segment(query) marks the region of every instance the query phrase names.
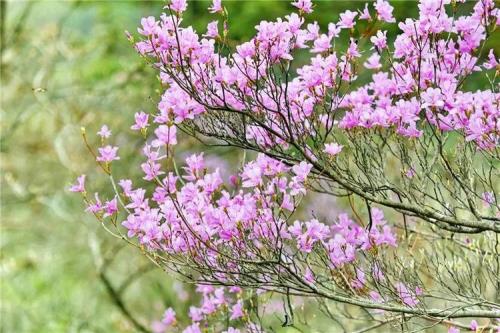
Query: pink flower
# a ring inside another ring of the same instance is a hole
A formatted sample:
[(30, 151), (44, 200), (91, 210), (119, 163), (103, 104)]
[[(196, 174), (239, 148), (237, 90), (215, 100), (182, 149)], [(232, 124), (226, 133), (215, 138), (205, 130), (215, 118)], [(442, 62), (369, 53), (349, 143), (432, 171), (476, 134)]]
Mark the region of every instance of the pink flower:
[(165, 333), (167, 328), (166, 324), (165, 326), (161, 321), (153, 321), (151, 324), (151, 331), (154, 333)]
[[(180, 123), (187, 119), (194, 119), (194, 116), (204, 112), (204, 108), (193, 99), (175, 83), (171, 83), (170, 87), (166, 89), (162, 96), (162, 98), (158, 105), (158, 107), (160, 114), (154, 118), (156, 123), (167, 123), (172, 120), (173, 115), (175, 123)], [(198, 36), (181, 36), (180, 38), (191, 40), (195, 38), (198, 39)], [(181, 52), (188, 52), (188, 50), (194, 47), (194, 45), (187, 45), (185, 50)], [(210, 49), (213, 45), (210, 42), (206, 42), (210, 44)]]
[(405, 176), (410, 179), (414, 177), (416, 174), (415, 168), (411, 167), (406, 171)]
[(194, 154), (186, 158), (186, 162), (187, 166), (183, 168), (187, 174), (187, 175), (183, 176), (184, 179), (191, 181), (193, 181), (201, 177), (202, 172), (205, 168), (205, 164), (203, 156), (203, 152), (199, 154)]
[(85, 180), (86, 176), (84, 173), (77, 178), (77, 183), (71, 186), (69, 190), (69, 191), (74, 192), (81, 193), (85, 192)]
[(187, 327), (183, 330), (183, 333), (202, 333), (202, 332), (199, 326), (199, 323), (195, 323)]
[(325, 34), (321, 34), (314, 42), (314, 47), (311, 51), (311, 52), (316, 53), (322, 53), (326, 51), (328, 51), (331, 46), (331, 38)]
[(383, 21), (390, 23), (395, 22), (395, 18), (394, 18), (392, 13), (394, 8), (386, 1), (382, 0), (377, 0), (377, 1), (374, 6), (377, 12), (378, 18)]
[(365, 68), (370, 69), (379, 69), (383, 66), (380, 63), (380, 57), (377, 53), (373, 53), (367, 60), (364, 64), (363, 64)]
[(244, 316), (243, 307), (243, 302), (242, 300), (238, 300), (236, 304), (233, 305), (231, 309), (231, 313), (230, 320), (234, 320), (240, 318)]
[(291, 196), (287, 194), (286, 193), (283, 197), (283, 199), (282, 203), (280, 207), (289, 211), (293, 211), (294, 209), (294, 205), (292, 201), (291, 200)]
[(495, 202), (495, 197), (493, 192), (483, 192), (482, 195), (482, 199), (485, 205), (486, 206), (490, 206), (494, 204)]
[(209, 297), (204, 297), (203, 300), (201, 308), (202, 310), (205, 315), (209, 315), (213, 313), (217, 310), (216, 305), (213, 301), (213, 299)]
[(302, 233), (303, 223), (297, 220), (296, 220), (293, 225), (289, 226), (288, 229), (291, 234), (297, 237), (301, 235)]
[(459, 333), (460, 331), (461, 330), (456, 327), (452, 326), (448, 329), (448, 331), (446, 332), (451, 333)]
[(306, 223), (306, 231), (298, 237), (298, 246), (300, 250), (307, 253), (311, 252), (314, 245), (317, 241), (321, 241), (325, 239), (329, 236), (329, 228), (324, 224), (315, 219), (312, 220)]
[(365, 274), (361, 269), (357, 268), (356, 269), (356, 278), (351, 282), (351, 286), (355, 289), (362, 289), (365, 285), (366, 281)]
[(104, 205), (104, 213), (103, 217), (106, 217), (114, 215), (118, 210), (117, 198), (116, 197), (111, 200), (106, 202)]
[(100, 131), (96, 133), (100, 136), (101, 136), (102, 139), (109, 138), (111, 135), (112, 134), (107, 125), (103, 125), (100, 130)]
[(359, 15), (360, 13), (359, 19), (366, 20), (371, 20), (371, 16), (368, 9), (368, 4), (365, 4), (365, 6), (363, 12), (360, 12), (358, 9)]
[[(220, 287), (216, 289), (215, 290), (213, 294), (214, 299), (214, 303), (218, 306), (226, 305), (227, 303), (227, 301), (225, 297), (224, 288)], [(230, 292), (237, 292), (241, 292), (241, 289), (238, 291), (238, 287), (231, 287)]]
[(150, 16), (146, 18), (142, 18), (141, 21), (142, 29), (138, 27), (138, 32), (143, 35), (145, 36), (149, 36), (155, 33), (158, 28), (158, 25), (155, 19), (155, 17), (151, 16)]
[(144, 179), (149, 181), (154, 179), (160, 175), (164, 174), (164, 173), (161, 169), (161, 164), (156, 162), (156, 160), (150, 159), (149, 158), (146, 162), (141, 164), (141, 168), (145, 174), (145, 175)]
[(295, 34), (296, 33), (297, 33), (304, 22), (304, 18), (301, 17), (295, 13), (292, 13), (284, 17), (287, 19), (289, 25), (288, 27), (289, 31)]
[(199, 308), (194, 306), (190, 306), (189, 311), (189, 316), (193, 322), (198, 322), (202, 320), (203, 320), (203, 311)]
[(479, 327), (477, 322), (476, 320), (472, 320), (470, 323), (470, 329), (475, 332), (476, 331), (477, 331)]
[(349, 46), (347, 52), (348, 57), (352, 58), (353, 57), (360, 57), (361, 55), (358, 50), (357, 42), (352, 38), (351, 38)]
[(241, 293), (243, 291), (242, 288), (235, 286), (233, 286), (229, 288), (229, 292), (234, 293)]
[(379, 303), (383, 303), (383, 299), (380, 294), (376, 291), (370, 291), (369, 293), (370, 297), (374, 302)]
[(208, 22), (207, 28), (207, 32), (204, 36), (206, 37), (215, 38), (219, 35), (218, 28), (218, 21), (216, 20), (209, 23)]
[(209, 293), (213, 293), (215, 289), (213, 286), (209, 285), (198, 284), (196, 288), (196, 292), (201, 293), (205, 296), (211, 294)]
[(416, 298), (415, 293), (413, 293), (408, 289), (406, 285), (400, 282), (399, 282), (397, 283), (396, 284), (396, 289), (402, 302), (408, 306), (412, 307), (416, 306), (419, 302), (420, 301)]
[(342, 151), (343, 146), (338, 144), (339, 143), (326, 143), (325, 146), (324, 152), (332, 156), (334, 156), (338, 154)]
[(487, 130), (486, 125), (481, 117), (473, 115), (469, 121), (469, 123), (466, 129), (467, 136), (466, 137), (466, 141), (479, 140), (480, 140), (484, 137), (485, 133)]
[(296, 165), (293, 166), (292, 169), (296, 176), (299, 181), (305, 181), (309, 173), (312, 168), (312, 165), (304, 161), (303, 160), (300, 164)]
[(308, 267), (306, 267), (304, 275), (304, 280), (309, 283), (311, 283), (311, 284), (315, 282), (314, 274), (310, 268)]
[(313, 12), (312, 5), (312, 1), (310, 0), (298, 0), (294, 2), (292, 2), (292, 5), (296, 7), (301, 11), (308, 14)]
[(244, 168), (242, 174), (241, 172), (242, 182), (243, 180), (242, 185), (244, 187), (254, 187), (258, 186), (262, 184), (262, 171), (260, 167), (255, 163), (248, 163)]
[(209, 12), (212, 13), (223, 13), (223, 9), (221, 4), (221, 0), (213, 0), (212, 5), (213, 6), (209, 7)]
[(175, 145), (177, 144), (176, 133), (176, 127), (174, 126), (160, 125), (155, 131), (156, 139), (152, 141), (152, 146), (155, 147), (160, 147), (164, 145)]
[(162, 322), (164, 324), (167, 326), (171, 326), (171, 325), (175, 324), (176, 320), (176, 314), (174, 310), (170, 307), (168, 308), (167, 308), (163, 315)]
[(340, 28), (336, 25), (333, 23), (329, 23), (328, 26), (328, 36), (331, 38), (337, 38), (339, 35), (341, 31), (341, 28)]
[(255, 47), (254, 43), (248, 42), (246, 42), (242, 44), (237, 46), (236, 49), (238, 54), (243, 58), (253, 58), (251, 57), (255, 56)]
[(132, 181), (128, 179), (121, 179), (118, 183), (119, 185), (122, 189), (125, 196), (130, 196), (132, 192)]
[(377, 228), (372, 229), (372, 231), (370, 235), (371, 236), (375, 239), (375, 244), (378, 245), (388, 245), (396, 248), (397, 244), (396, 238), (391, 229), (388, 225), (386, 225), (382, 227), (382, 232)]
[(379, 50), (385, 49), (387, 46), (387, 31), (381, 31), (379, 30), (376, 35), (371, 37), (370, 40), (374, 45)]
[(170, 8), (175, 12), (178, 14), (180, 14), (186, 10), (187, 8), (187, 1), (185, 0), (171, 0), (170, 4)]
[[(488, 61), (483, 64), (483, 67), (486, 69), (493, 69), (497, 68), (498, 65), (499, 67), (499, 62), (496, 58), (493, 49), (490, 49), (488, 56)], [(500, 14), (500, 9), (499, 12)]]
[(353, 28), (355, 24), (354, 20), (358, 13), (350, 11), (351, 10), (346, 10), (346, 11), (340, 14), (340, 20), (338, 26), (341, 28)]
[(86, 211), (90, 212), (95, 214), (99, 212), (103, 209), (102, 203), (99, 197), (98, 193), (95, 193), (95, 201), (93, 202), (89, 202), (88, 207), (87, 205)]
[(135, 124), (131, 126), (131, 129), (134, 130), (141, 130), (147, 127), (148, 127), (148, 121), (149, 115), (141, 111), (142, 112), (135, 113)]
[(104, 162), (108, 163), (114, 160), (118, 160), (121, 158), (117, 156), (117, 150), (120, 148), (116, 147), (113, 147), (109, 145), (107, 145), (107, 146), (99, 148), (98, 149), (100, 155), (95, 159), (100, 162)]
[(444, 96), (439, 88), (428, 88), (427, 90), (422, 93), (422, 99), (424, 102), (422, 106), (425, 107), (435, 107), (440, 108), (444, 106)]

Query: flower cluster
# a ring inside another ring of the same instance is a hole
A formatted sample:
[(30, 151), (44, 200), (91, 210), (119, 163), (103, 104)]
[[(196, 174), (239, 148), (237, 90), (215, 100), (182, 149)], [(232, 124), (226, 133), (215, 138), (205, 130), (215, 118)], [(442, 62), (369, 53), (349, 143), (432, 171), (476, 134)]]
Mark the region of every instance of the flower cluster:
[[(391, 71), (374, 73), (371, 82), (348, 95), (341, 105), (349, 110), (341, 121), (340, 126), (347, 129), (357, 127), (369, 128), (394, 126), (399, 134), (410, 137), (422, 135), (422, 131), (417, 129), (417, 123), (424, 121), (445, 132), (455, 130), (464, 132), (467, 141), (475, 141), (482, 149), (493, 149), (498, 143), (500, 95), (490, 90), (471, 92), (460, 91), (464, 78), (472, 73), (495, 68), (498, 63), (491, 49), (488, 62), (480, 66), (475, 53), (486, 38), (486, 30), (489, 24), (499, 24), (499, 10), (494, 8), (493, 2), (477, 2), (471, 15), (461, 17), (455, 20), (448, 16), (445, 10), (446, 1), (422, 1), (419, 6), (420, 16), (418, 20), (408, 19), (398, 24), (402, 32), (393, 43)], [(372, 69), (380, 69), (379, 58), (388, 47), (386, 33), (380, 31), (370, 39), (377, 52), (372, 55), (366, 67)], [(443, 34), (453, 34), (454, 38), (445, 38)]]
[[(328, 250), (332, 267), (355, 260), (357, 250), (368, 250), (373, 246), (389, 245), (396, 246), (396, 238), (384, 220), (382, 211), (374, 207), (372, 215), (373, 225), (368, 231), (350, 220), (346, 214), (340, 215), (337, 224), (329, 226), (314, 219), (306, 222), (296, 221), (288, 228), (286, 219), (290, 213), (296, 210), (300, 196), (306, 193), (304, 184), (312, 166), (304, 162), (291, 168), (260, 153), (255, 161), (248, 162), (238, 176), (232, 178), (233, 183), (241, 184), (240, 190), (233, 187), (232, 194), (223, 182), (218, 169), (211, 173), (205, 169), (203, 156), (200, 154), (187, 157), (183, 184), (180, 184), (178, 177), (171, 172), (161, 180), (155, 175), (158, 185), (149, 199), (144, 188), (132, 189), (130, 181), (123, 180), (119, 183), (128, 202), (126, 206), (130, 213), (123, 225), (128, 231), (128, 237), (137, 237), (142, 244), (150, 249), (159, 250), (172, 254), (202, 254), (211, 253), (212, 257), (194, 258), (217, 266), (217, 258), (220, 251), (234, 260), (255, 260), (255, 254), (247, 248), (248, 242), (257, 243), (259, 247), (274, 246), (285, 241), (295, 244), (300, 251), (309, 254), (316, 242)], [(146, 173), (145, 179), (151, 180), (151, 168), (144, 168)]]
[[(248, 332), (259, 333), (265, 332), (260, 329), (259, 325), (252, 322), (246, 316), (243, 304), (241, 288), (235, 287), (226, 288), (224, 287), (214, 287), (210, 285), (198, 285), (196, 291), (201, 297), (200, 306), (190, 306), (188, 313), (191, 323), (183, 329), (182, 333), (201, 333), (205, 325), (213, 318), (222, 313), (228, 315), (230, 321), (234, 323), (246, 322), (246, 328)], [(179, 326), (177, 320), (175, 311), (170, 307), (165, 310), (162, 320), (153, 324), (153, 332), (164, 332), (175, 326)], [(219, 330), (224, 333), (240, 333), (239, 329), (230, 326), (225, 329)]]
[[(314, 258), (319, 249), (326, 252), (330, 261), (327, 269), (336, 270), (359, 259), (359, 253), (378, 247), (397, 246), (396, 235), (384, 219), (382, 211), (376, 208), (372, 209), (371, 227), (366, 229), (351, 220), (347, 214), (341, 214), (335, 223), (329, 225), (316, 220), (288, 222), (293, 212), (297, 209), (301, 199), (306, 193), (305, 185), (312, 166), (306, 162), (290, 167), (279, 161), (260, 154), (244, 166), (239, 174), (232, 176), (230, 184), (225, 184), (218, 169), (210, 173), (205, 166), (203, 154), (193, 155), (187, 158), (183, 174), (178, 176), (171, 172), (166, 175), (159, 171), (152, 175), (151, 170), (160, 170), (159, 167), (144, 168), (165, 157), (159, 155), (159, 149), (146, 145), (144, 151), (148, 161), (142, 166), (146, 179), (156, 186), (150, 195), (145, 188), (134, 188), (131, 180), (123, 179), (118, 182), (121, 189), (120, 197), (128, 216), (122, 224), (129, 237), (138, 239), (139, 243), (150, 251), (172, 258), (188, 256), (193, 265), (215, 271), (218, 281), (234, 281), (234, 277), (242, 273), (239, 262), (257, 262), (266, 253), (271, 254), (270, 261), (277, 248), (290, 258), (301, 256)], [(229, 304), (224, 300), (223, 288), (217, 289), (213, 295), (208, 292), (214, 290), (206, 286), (202, 307), (189, 309), (193, 323), (186, 332), (197, 332), (199, 322), (223, 305)], [(115, 215), (118, 210), (116, 197), (103, 205), (96, 193), (95, 200), (88, 200), (88, 211), (104, 218)], [(298, 273), (305, 277), (303, 283), (313, 284), (325, 267), (321, 267), (317, 270), (306, 265)], [(358, 268), (349, 283), (355, 288), (366, 288), (364, 272)], [(232, 306), (231, 320), (243, 317), (242, 302), (238, 301)], [(85, 177), (81, 176), (71, 190), (77, 192), (85, 192)], [(164, 321), (165, 325), (176, 322), (171, 312), (167, 311)], [(272, 283), (272, 277), (266, 277), (262, 283), (262, 287)], [(240, 291), (236, 284), (231, 290)]]
[[(442, 131), (458, 131), (484, 149), (492, 149), (498, 143), (500, 93), (490, 90), (467, 92), (462, 90), (464, 78), (474, 72), (496, 69), (498, 62), (491, 50), (487, 63), (479, 64), (477, 54), (491, 27), (500, 23), (500, 12), (491, 0), (478, 1), (471, 15), (452, 19), (444, 8), (450, 1), (424, 0), (419, 5), (419, 19), (407, 19), (398, 24), (401, 31), (390, 48), (386, 31), (379, 30), (370, 39), (374, 51), (364, 66), (375, 71), (371, 82), (344, 95), (338, 93), (343, 83), (356, 83), (358, 68), (357, 63), (366, 51), (359, 50), (357, 42), (353, 39), (345, 50), (333, 46), (340, 33), (354, 28), (358, 20), (372, 19), (368, 5), (359, 17), (357, 12), (348, 11), (341, 13), (339, 21), (328, 25), (328, 32), (321, 32), (317, 22), (306, 24), (303, 15), (312, 11), (311, 1), (297, 1), (292, 4), (300, 10), (300, 15), (293, 13), (274, 22), (263, 21), (256, 26), (257, 33), (251, 40), (235, 47), (235, 53), (225, 56), (217, 52), (216, 25), (210, 23), (208, 32), (201, 38), (192, 27), (182, 27), (181, 15), (186, 6), (169, 6), (175, 13), (162, 16), (158, 21), (151, 17), (143, 19), (140, 33), (146, 38), (134, 44), (140, 53), (153, 59), (160, 71), (163, 81), (169, 85), (159, 105), (160, 115), (154, 120), (159, 123), (172, 122), (178, 123), (210, 110), (227, 109), (265, 117), (258, 125), (247, 127), (248, 136), (262, 146), (277, 145), (336, 126), (346, 131), (356, 128), (392, 128), (400, 135), (407, 137), (420, 137), (428, 124)], [(383, 0), (378, 0), (373, 6), (378, 20), (389, 23), (395, 22), (392, 5)], [(309, 49), (313, 54), (309, 64), (293, 69), (294, 52), (300, 49)], [(272, 78), (277, 65), (286, 78), (285, 82), (277, 82)], [(331, 121), (340, 117), (338, 124)], [(319, 118), (323, 127), (317, 127)]]
[[(295, 196), (305, 192), (304, 182), (311, 167), (294, 168), (294, 175), (290, 180), (284, 174), (290, 170), (284, 164), (260, 154), (256, 161), (248, 163), (240, 174), (237, 180), (243, 188), (233, 194), (226, 190), (218, 169), (213, 172), (206, 172), (202, 155), (193, 155), (187, 159), (183, 185), (179, 181), (179, 177), (170, 172), (158, 185), (150, 199), (145, 196), (145, 189), (132, 189), (129, 182), (121, 181), (120, 183), (129, 202), (126, 207), (132, 212), (123, 224), (128, 230), (129, 236), (137, 236), (142, 244), (150, 248), (175, 253), (184, 253), (199, 252), (200, 248), (207, 250), (215, 250), (219, 245), (224, 246), (229, 241), (234, 241), (235, 246), (231, 251), (233, 255), (239, 257), (247, 253), (239, 251), (244, 239), (269, 240), (275, 239), (285, 224), (284, 220), (274, 220), (275, 210), (279, 213), (286, 209), (292, 211), (295, 207)], [(146, 179), (152, 177), (150, 169), (145, 168)], [(154, 154), (154, 161), (158, 160), (157, 153), (149, 152), (148, 159)], [(158, 207), (149, 207), (153, 203)], [(158, 173), (153, 178), (158, 179)], [(149, 164), (155, 163), (150, 159)]]
[[(365, 35), (371, 49), (363, 49), (354, 35), (356, 27), (374, 22), (395, 23), (392, 6), (386, 0), (378, 0), (360, 11), (345, 11), (323, 31), (317, 22), (306, 23), (306, 15), (314, 10), (311, 0), (297, 0), (291, 4), (299, 10), (273, 22), (263, 21), (257, 24), (255, 37), (227, 51), (227, 22), (221, 37), (217, 21), (210, 22), (201, 37), (192, 27), (182, 27), (182, 14), (187, 8), (186, 0), (172, 0), (160, 18), (143, 18), (139, 29), (142, 39), (134, 44), (138, 52), (153, 63), (165, 88), (155, 114), (137, 112), (131, 129), (140, 132), (146, 140), (142, 150), (145, 160), (140, 165), (146, 185), (141, 185), (142, 180), (121, 179), (116, 185), (111, 177), (116, 196), (103, 203), (96, 193), (94, 199), (87, 197), (84, 174), (70, 191), (83, 193), (89, 211), (105, 223), (111, 218), (118, 230), (125, 227), (128, 238), (133, 238), (161, 264), (203, 284), (197, 289), (202, 295), (201, 306), (190, 308), (191, 325), (184, 332), (200, 332), (202, 323), (215, 313), (227, 310), (230, 322), (247, 319), (241, 288), (322, 297), (348, 303), (349, 297), (356, 298), (357, 305), (430, 317), (420, 308), (426, 295), (420, 281), (403, 278), (402, 263), (395, 274), (381, 264), (379, 256), (398, 250), (399, 237), (376, 204), (384, 205), (403, 213), (405, 233), (408, 233), (407, 216), (423, 217), (439, 226), (451, 219), (440, 212), (432, 215), (433, 204), (411, 207), (408, 202), (421, 200), (419, 195), (406, 194), (385, 178), (353, 175), (349, 164), (336, 165), (368, 133), (388, 133), (400, 139), (417, 141), (426, 135), (437, 140), (451, 132), (461, 135), (464, 143), (486, 154), (498, 147), (500, 126), (500, 94), (492, 81), (492, 90), (465, 91), (464, 80), (473, 73), (498, 71), (499, 61), (491, 50), (485, 63), (479, 64), (479, 53), (490, 30), (500, 23), (500, 12), (491, 0), (477, 1), (470, 16), (449, 17), (446, 8), (450, 0), (422, 0), (419, 4), (419, 17), (398, 23), (400, 32), (393, 40), (384, 29)], [(173, 146), (178, 144), (178, 127), (261, 152), (226, 181), (219, 168), (208, 168), (203, 153), (187, 157), (181, 170), (173, 161)], [(313, 181), (322, 186), (332, 180), (345, 192), (336, 192), (333, 186), (323, 191), (328, 194), (359, 195), (367, 208), (367, 223), (360, 217), (352, 201), (353, 214), (341, 214), (326, 221), (317, 218), (297, 219), (297, 212)], [(477, 220), (457, 223), (456, 230), (492, 230), (495, 218), (481, 216), (473, 201), (481, 201), (485, 209), (495, 210), (497, 200), (488, 177), (482, 177), (482, 196), (458, 181), (466, 203)], [(98, 133), (102, 140), (97, 154), (86, 144), (103, 170), (111, 176), (111, 164), (118, 159), (118, 148), (104, 143), (112, 134), (106, 125)], [(416, 189), (420, 169), (407, 162), (409, 151), (402, 150), (405, 178), (402, 183)], [(363, 171), (386, 163), (382, 157), (361, 148), (353, 154), (356, 160), (378, 159), (358, 168)], [(162, 329), (176, 324), (175, 312), (168, 308), (161, 324)], [(216, 0), (208, 10), (226, 19), (226, 9)], [(422, 196), (443, 202), (443, 191), (453, 192), (452, 186)], [(295, 65), (297, 52), (311, 55), (305, 65)], [(430, 175), (434, 183), (454, 178)], [(369, 82), (358, 80), (362, 70), (367, 70)], [(380, 149), (390, 146), (383, 137), (383, 144), (373, 141)], [(260, 330), (248, 320), (247, 331)], [(335, 42), (346, 34), (347, 46)], [(209, 117), (221, 113), (231, 114), (226, 118)], [(377, 177), (384, 172), (383, 168), (372, 173)], [(441, 203), (454, 218), (453, 209)], [(118, 225), (120, 212), (127, 215)], [(204, 126), (202, 119), (210, 119), (209, 126)], [(396, 194), (400, 201), (389, 201)], [(239, 332), (231, 327), (228, 332)]]

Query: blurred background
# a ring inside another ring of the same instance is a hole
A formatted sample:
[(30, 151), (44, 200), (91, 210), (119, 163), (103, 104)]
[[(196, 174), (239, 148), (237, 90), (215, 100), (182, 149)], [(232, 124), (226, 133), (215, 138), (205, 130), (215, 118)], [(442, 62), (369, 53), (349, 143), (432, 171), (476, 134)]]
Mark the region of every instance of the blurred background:
[[(135, 52), (125, 37), (124, 30), (136, 33), (141, 17), (160, 14), (164, 3), (160, 1), (139, 1), (1, 1), (1, 219), (0, 265), (1, 287), (0, 312), (2, 332), (132, 332), (149, 329), (154, 321), (160, 319), (165, 308), (173, 305), (182, 319), (194, 297), (193, 287), (174, 280), (148, 263), (137, 250), (109, 236), (90, 215), (84, 213), (81, 197), (67, 192), (68, 187), (80, 173), (87, 173), (90, 192), (107, 187), (83, 144), (79, 128), (85, 127), (89, 137), (97, 143), (95, 134), (104, 123), (114, 131), (111, 142), (120, 143), (121, 162), (116, 164), (118, 177), (130, 178), (139, 177), (138, 170), (125, 168), (141, 158), (137, 153), (142, 140), (129, 129), (136, 111), (154, 112), (161, 93), (155, 74)], [(258, 21), (286, 15), (292, 8), (287, 1), (224, 1), (230, 15), (230, 34), (234, 40), (250, 38)], [(364, 2), (320, 1), (309, 20), (318, 20), (324, 28), (344, 10), (363, 7)], [(185, 20), (203, 33), (207, 23), (217, 18), (207, 12), (208, 1), (191, 1)], [(240, 154), (226, 149), (213, 150), (204, 153), (212, 160), (225, 165), (228, 173)], [(395, 2), (395, 17), (416, 14), (416, 2)], [(187, 137), (182, 137), (180, 148), (184, 154), (208, 150)], [(326, 200), (316, 200), (311, 208), (318, 214), (329, 204)]]

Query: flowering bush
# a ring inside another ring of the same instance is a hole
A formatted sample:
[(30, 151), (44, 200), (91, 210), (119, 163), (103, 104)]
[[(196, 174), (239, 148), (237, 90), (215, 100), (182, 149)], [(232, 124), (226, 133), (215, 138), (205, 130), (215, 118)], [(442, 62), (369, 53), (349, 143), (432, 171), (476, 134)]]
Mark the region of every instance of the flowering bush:
[[(227, 12), (220, 1), (215, 0), (209, 9), (224, 22), (212, 21), (202, 36), (183, 24), (182, 15), (187, 8), (186, 0), (172, 0), (160, 18), (148, 17), (141, 20), (139, 41), (128, 35), (138, 52), (157, 70), (165, 90), (154, 114), (136, 113), (133, 128), (144, 136), (143, 180), (114, 179), (110, 166), (118, 158), (118, 148), (104, 143), (112, 134), (106, 126), (101, 129), (102, 146), (95, 152), (84, 133), (85, 142), (104, 172), (108, 174), (116, 196), (104, 202), (86, 195), (83, 175), (70, 190), (83, 193), (89, 209), (111, 233), (141, 248), (152, 261), (198, 284), (202, 304), (189, 310), (192, 321), (183, 331), (197, 333), (208, 327), (221, 332), (261, 332), (265, 325), (257, 300), (275, 293), (284, 295), (284, 305), (280, 310), (284, 325), (298, 325), (296, 301), (314, 299), (311, 305), (344, 329), (342, 318), (374, 321), (373, 328), (399, 321), (404, 329), (446, 325), (450, 331), (493, 329), (500, 314), (500, 219), (498, 195), (498, 149), (500, 125), (499, 60), (484, 45), (500, 23), (500, 12), (491, 0), (476, 1), (470, 14), (460, 16), (462, 4), (448, 0), (421, 0), (418, 18), (397, 23), (401, 33), (391, 37), (383, 26), (396, 23), (390, 3), (380, 0), (365, 6), (363, 11), (345, 11), (323, 31), (316, 22), (307, 22), (307, 15), (315, 9), (310, 0), (292, 2), (297, 11), (273, 22), (261, 21), (252, 40), (236, 45), (231, 39)], [(237, 174), (223, 180), (220, 170), (206, 168), (203, 152), (187, 158), (181, 170), (177, 167), (174, 150), (180, 130), (210, 145), (226, 145), (257, 152), (256, 159), (245, 163)], [(297, 218), (305, 200), (318, 192), (347, 201), (352, 211), (323, 220)], [(468, 91), (468, 82), (479, 75), (485, 75), (490, 86), (478, 91)], [(168, 309), (159, 328), (179, 327), (173, 309)], [(464, 323), (461, 318), (477, 318), (471, 323)]]

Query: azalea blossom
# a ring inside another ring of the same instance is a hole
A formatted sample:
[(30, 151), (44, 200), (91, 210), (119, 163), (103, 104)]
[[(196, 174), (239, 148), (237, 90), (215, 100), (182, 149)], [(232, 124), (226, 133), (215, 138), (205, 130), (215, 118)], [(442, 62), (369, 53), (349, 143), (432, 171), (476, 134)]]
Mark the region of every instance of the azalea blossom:
[(176, 135), (177, 131), (175, 126), (160, 125), (155, 131), (156, 139), (152, 142), (152, 146), (155, 147), (159, 147), (163, 145), (173, 145), (177, 144), (177, 140)]
[(243, 304), (242, 300), (238, 300), (236, 304), (231, 308), (231, 313), (230, 320), (235, 320), (244, 316), (243, 308)]
[(338, 144), (339, 143), (326, 143), (325, 146), (324, 152), (332, 156), (334, 156), (338, 154), (342, 151), (343, 146)]
[(346, 11), (340, 14), (340, 16), (339, 27), (343, 28), (347, 28), (349, 29), (354, 27), (355, 23), (354, 19), (358, 14), (358, 13), (348, 10), (346, 10)]
[(162, 322), (164, 324), (167, 326), (171, 326), (175, 324), (176, 320), (176, 315), (175, 311), (171, 308), (167, 308), (169, 309), (166, 309), (163, 315)]
[(368, 9), (368, 4), (365, 4), (365, 6), (362, 12), (360, 11), (358, 11), (360, 15), (359, 18), (359, 19), (366, 20), (371, 20), (371, 16)]
[(134, 130), (141, 130), (147, 128), (148, 126), (149, 115), (141, 111), (141, 112), (136, 113), (134, 117), (135, 117), (135, 124), (131, 126), (131, 129)]
[(387, 31), (381, 31), (379, 30), (376, 35), (371, 37), (370, 40), (374, 45), (377, 49), (381, 50), (386, 48), (387, 46)]
[(74, 192), (78, 192), (82, 193), (85, 192), (85, 180), (86, 176), (84, 173), (77, 178), (77, 183), (71, 186), (69, 190), (69, 191)]
[(203, 36), (214, 38), (218, 36), (219, 35), (218, 28), (218, 21), (216, 20), (209, 23), (208, 22), (207, 29), (207, 33)]
[(212, 13), (221, 13), (223, 12), (223, 8), (221, 2), (221, 0), (213, 0), (212, 3), (211, 7), (209, 7), (209, 11)]
[(171, 0), (170, 4), (170, 8), (175, 12), (179, 14), (180, 14), (186, 10), (187, 8), (187, 0)]
[(377, 15), (379, 19), (389, 23), (395, 22), (395, 19), (392, 14), (394, 8), (386, 1), (384, 0), (377, 0), (374, 5), (375, 8), (377, 12)]
[(297, 0), (296, 2), (292, 2), (292, 5), (296, 7), (300, 10), (305, 13), (312, 13), (312, 1), (310, 0)]
[(368, 69), (379, 69), (383, 66), (380, 63), (380, 57), (377, 53), (373, 53), (367, 60), (363, 65)]
[(113, 161), (115, 160), (119, 160), (120, 158), (117, 154), (119, 147), (107, 145), (107, 146), (99, 148), (98, 149), (100, 155), (98, 156), (97, 156), (96, 160), (100, 162), (104, 162), (108, 163)]
[(109, 129), (107, 125), (103, 125), (98, 133), (97, 131), (97, 133), (102, 139), (109, 138), (111, 135), (112, 134), (110, 129)]

